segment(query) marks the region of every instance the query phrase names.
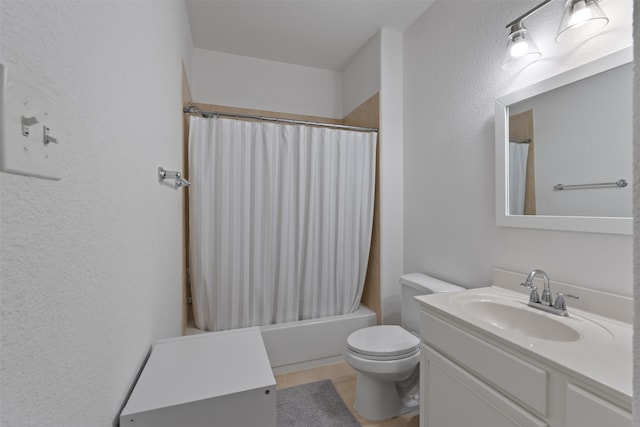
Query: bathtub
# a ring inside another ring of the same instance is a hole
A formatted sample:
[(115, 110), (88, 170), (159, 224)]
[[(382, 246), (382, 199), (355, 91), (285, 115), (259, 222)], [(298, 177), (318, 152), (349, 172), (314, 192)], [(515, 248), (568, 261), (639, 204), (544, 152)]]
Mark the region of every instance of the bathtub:
[[(342, 352), (349, 334), (356, 330), (376, 324), (376, 316), (374, 312), (362, 304), (355, 312), (347, 314), (265, 326), (260, 327), (261, 333), (273, 372), (277, 374), (333, 363), (343, 360)], [(193, 327), (187, 327), (186, 335), (206, 333)]]

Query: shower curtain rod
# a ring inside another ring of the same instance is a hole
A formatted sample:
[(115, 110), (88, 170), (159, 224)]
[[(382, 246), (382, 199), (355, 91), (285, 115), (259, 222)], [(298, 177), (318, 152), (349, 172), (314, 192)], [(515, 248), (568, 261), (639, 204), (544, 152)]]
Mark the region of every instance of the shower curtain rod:
[(377, 132), (378, 128), (372, 128), (334, 124), (310, 121), (260, 116), (246, 115), (220, 112), (216, 111), (208, 111), (202, 110), (193, 106), (183, 108), (183, 113), (194, 114), (199, 114), (208, 117), (225, 117), (246, 119), (255, 120), (276, 122), (294, 124), (298, 124), (347, 130), (366, 132)]

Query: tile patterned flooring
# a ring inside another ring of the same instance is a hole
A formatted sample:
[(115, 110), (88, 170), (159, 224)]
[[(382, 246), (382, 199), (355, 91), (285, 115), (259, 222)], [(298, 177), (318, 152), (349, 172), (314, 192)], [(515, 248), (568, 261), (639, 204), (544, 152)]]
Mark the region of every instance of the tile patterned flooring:
[(341, 363), (331, 364), (309, 369), (276, 375), (277, 388), (280, 389), (302, 384), (328, 379), (332, 381), (338, 392), (345, 403), (363, 427), (419, 427), (419, 422), (418, 410), (392, 419), (380, 422), (374, 422), (363, 419), (353, 408), (355, 398), (356, 376), (356, 371), (345, 362), (339, 362)]

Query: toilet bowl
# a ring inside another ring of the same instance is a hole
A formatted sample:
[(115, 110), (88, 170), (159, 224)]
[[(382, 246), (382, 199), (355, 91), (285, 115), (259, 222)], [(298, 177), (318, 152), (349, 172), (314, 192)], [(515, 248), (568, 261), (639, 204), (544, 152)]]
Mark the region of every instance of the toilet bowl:
[(357, 371), (355, 409), (362, 417), (372, 421), (382, 421), (418, 409), (419, 403), (419, 362), (420, 356), (419, 343), (420, 307), (413, 297), (436, 292), (447, 292), (460, 290), (464, 288), (420, 274), (414, 273), (401, 276), (400, 282), (401, 286), (403, 327), (396, 325), (379, 325), (358, 330), (349, 335), (343, 354), (346, 362)]
[(417, 408), (418, 404), (417, 400), (398, 393), (397, 384), (415, 376), (417, 385), (419, 357), (419, 339), (399, 326), (395, 325), (381, 325), (366, 328), (356, 331), (349, 336), (344, 356), (347, 363), (357, 371), (355, 409), (359, 414), (372, 421), (384, 420)]

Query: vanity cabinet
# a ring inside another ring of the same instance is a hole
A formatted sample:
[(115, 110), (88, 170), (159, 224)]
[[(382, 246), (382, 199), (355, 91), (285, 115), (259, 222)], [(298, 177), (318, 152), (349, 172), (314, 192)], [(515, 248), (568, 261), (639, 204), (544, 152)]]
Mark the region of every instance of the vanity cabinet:
[(568, 383), (566, 391), (566, 406), (565, 410), (566, 420), (565, 427), (603, 426), (611, 427), (620, 426), (629, 427), (632, 423), (632, 417), (631, 413), (574, 384)]
[(422, 427), (601, 427), (631, 427), (630, 402), (622, 401), (605, 388), (600, 388), (588, 379), (578, 377), (556, 365), (482, 332), (454, 318), (426, 310), (423, 305), (421, 316), (421, 385), (420, 422)]

